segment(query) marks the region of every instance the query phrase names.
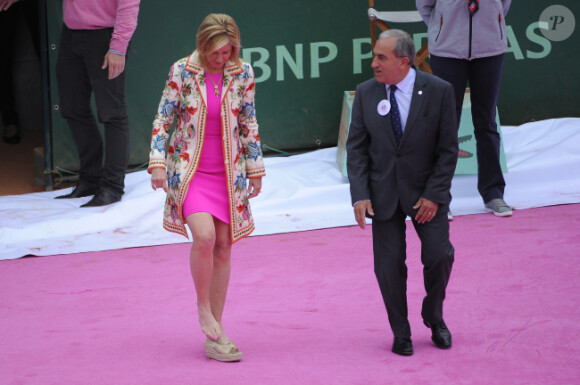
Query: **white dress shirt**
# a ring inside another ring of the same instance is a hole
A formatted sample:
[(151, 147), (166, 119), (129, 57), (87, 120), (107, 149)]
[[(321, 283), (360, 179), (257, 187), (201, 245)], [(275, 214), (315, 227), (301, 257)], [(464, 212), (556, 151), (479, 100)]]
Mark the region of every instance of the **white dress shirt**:
[[(404, 132), (409, 112), (413, 91), (416, 75), (415, 69), (411, 68), (406, 76), (403, 80), (396, 84), (398, 90), (395, 93), (400, 115), (402, 128), (403, 132)], [(387, 92), (387, 97), (390, 98), (390, 86), (386, 84)]]

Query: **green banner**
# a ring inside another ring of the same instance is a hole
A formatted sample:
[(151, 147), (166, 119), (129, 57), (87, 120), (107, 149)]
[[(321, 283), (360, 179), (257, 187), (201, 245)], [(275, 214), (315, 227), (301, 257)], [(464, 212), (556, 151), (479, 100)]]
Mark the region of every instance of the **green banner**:
[[(143, 1), (140, 8), (139, 23), (131, 44), (127, 65), (127, 90), (132, 139), (131, 165), (143, 164), (148, 158), (151, 125), (171, 63), (194, 51), (196, 31), (201, 21), (208, 13), (219, 12), (228, 13), (236, 19), (242, 33), (242, 57), (253, 64), (257, 77), (256, 108), (264, 150), (287, 152), (333, 146), (337, 143), (344, 93), (372, 76), (370, 34), (367, 12), (368, 1), (295, 0), (291, 2), (250, 0), (243, 2), (227, 0), (212, 2), (166, 0), (162, 1)], [(572, 19), (580, 14), (577, 0), (549, 1), (532, 0), (524, 2), (514, 0), (507, 18), (509, 50), (506, 58), (498, 109), (502, 125), (518, 125), (532, 120), (579, 115), (577, 92), (578, 76), (573, 72), (580, 55), (577, 50), (578, 32)], [(55, 167), (75, 170), (78, 166), (76, 151), (66, 124), (58, 113), (58, 96), (54, 71), (62, 21), (61, 1), (48, 2), (49, 46), (52, 81), (51, 87), (53, 154)], [(414, 10), (414, 0), (375, 0), (375, 8), (380, 11)], [(420, 22), (390, 25), (411, 32), (418, 46), (426, 41), (426, 26)]]

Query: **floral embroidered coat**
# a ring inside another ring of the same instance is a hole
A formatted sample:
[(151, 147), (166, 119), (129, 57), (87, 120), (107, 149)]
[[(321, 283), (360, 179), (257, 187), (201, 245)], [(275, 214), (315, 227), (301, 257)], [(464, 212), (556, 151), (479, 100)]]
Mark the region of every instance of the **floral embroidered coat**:
[[(168, 178), (168, 189), (164, 212), (163, 226), (166, 230), (187, 236), (182, 208), (189, 184), (197, 169), (202, 149), (206, 127), (207, 106), (206, 101), (206, 79), (204, 70), (199, 63), (199, 55), (196, 51), (191, 55), (176, 62), (171, 68), (153, 124), (152, 141), (148, 170), (150, 174), (153, 168), (163, 168), (167, 170)], [(261, 177), (265, 175), (254, 104), (255, 81), (252, 67), (247, 62), (240, 65), (230, 62), (224, 67), (221, 102), (221, 122), (223, 138), (224, 160), (228, 187), (231, 237), (234, 242), (250, 234), (255, 229), (247, 195), (246, 178)], [(175, 115), (177, 119), (175, 130), (168, 143), (169, 136), (168, 132), (172, 127)]]

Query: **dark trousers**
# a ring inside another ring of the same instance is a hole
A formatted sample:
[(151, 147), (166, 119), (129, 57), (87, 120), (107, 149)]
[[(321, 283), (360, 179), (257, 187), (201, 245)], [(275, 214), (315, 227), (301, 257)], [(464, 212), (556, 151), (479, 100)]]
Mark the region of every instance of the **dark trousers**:
[(2, 49), (3, 53), (0, 62), (0, 111), (2, 115), (3, 122), (5, 126), (18, 124), (18, 117), (15, 105), (15, 98), (13, 78), (13, 65), (16, 22), (19, 14), (18, 3), (10, 7), (8, 10), (0, 12), (0, 34), (2, 41)]
[[(372, 220), (374, 264), (375, 272), (387, 312), (390, 325), (395, 337), (409, 338), (411, 334), (410, 326), (408, 320), (407, 295), (406, 234), (406, 216), (399, 206), (392, 218), (386, 221)], [(443, 319), (443, 303), (454, 259), (454, 249), (449, 240), (449, 226), (446, 207), (440, 207), (435, 217), (431, 222), (420, 224), (412, 220), (415, 229), (421, 241), (421, 261), (424, 267), (423, 272), (424, 284), (426, 295), (423, 300), (421, 315), (424, 321), (434, 325)]]
[(21, 17), (30, 32), (30, 36), (35, 50), (38, 56), (40, 53), (40, 49), (38, 10), (38, 4), (36, 0), (27, 0), (12, 4), (8, 10), (0, 11), (0, 37), (2, 44), (2, 58), (0, 61), (0, 110), (4, 125), (18, 125), (18, 117), (15, 102), (16, 96), (14, 90), (14, 77), (13, 64), (15, 53), (15, 49), (16, 35)]
[[(56, 70), (60, 100), (61, 114), (67, 121), (80, 158), (79, 182), (90, 184), (121, 194), (123, 193), (125, 173), (128, 165), (130, 146), (130, 132), (125, 97), (125, 71), (114, 79), (108, 79), (108, 68), (102, 69), (104, 58), (109, 49), (112, 29), (88, 30), (72, 30), (63, 26)], [(94, 94), (98, 121), (104, 125), (104, 143), (91, 107), (91, 94)]]
[(497, 129), (496, 118), (496, 112), (504, 55), (468, 60), (441, 57), (431, 54), (430, 65), (435, 75), (451, 83), (455, 91), (457, 114), (457, 122), (459, 126), (465, 90), (468, 82), (470, 88), (471, 110), (475, 136), (478, 166), (478, 190), (485, 203), (493, 199), (503, 198), (505, 185), (500, 163), (500, 136)]

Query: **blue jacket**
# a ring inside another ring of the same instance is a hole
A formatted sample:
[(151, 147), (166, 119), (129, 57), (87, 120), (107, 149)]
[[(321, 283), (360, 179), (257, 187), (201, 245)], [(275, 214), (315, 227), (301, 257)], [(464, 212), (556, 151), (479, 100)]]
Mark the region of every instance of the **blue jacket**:
[(428, 41), (430, 53), (443, 57), (462, 59), (473, 59), (498, 55), (506, 52), (507, 48), (506, 27), (505, 18), (512, 0), (480, 0), (479, 9), (471, 18), (467, 0), (416, 0), (416, 7), (428, 27)]

